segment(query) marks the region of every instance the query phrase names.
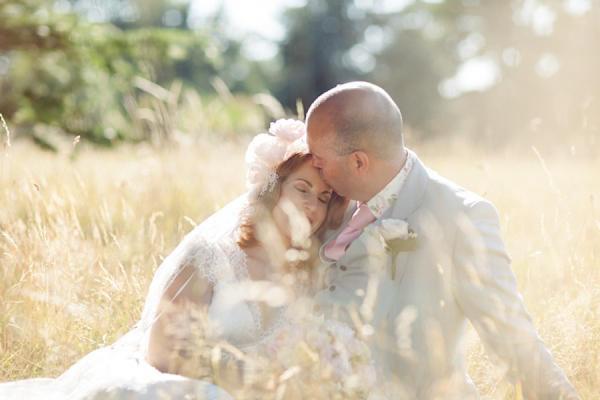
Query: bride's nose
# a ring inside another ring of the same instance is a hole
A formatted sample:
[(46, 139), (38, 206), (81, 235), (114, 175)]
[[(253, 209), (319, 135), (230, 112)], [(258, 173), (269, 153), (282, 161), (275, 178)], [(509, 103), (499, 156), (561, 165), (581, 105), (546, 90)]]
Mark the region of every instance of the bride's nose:
[(306, 211), (313, 212), (316, 208), (316, 202), (319, 201), (311, 196), (310, 198), (304, 200), (304, 207)]

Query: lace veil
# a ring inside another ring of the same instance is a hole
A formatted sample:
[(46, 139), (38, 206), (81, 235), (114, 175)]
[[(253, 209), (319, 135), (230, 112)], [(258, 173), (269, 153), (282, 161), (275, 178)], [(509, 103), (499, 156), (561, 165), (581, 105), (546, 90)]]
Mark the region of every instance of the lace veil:
[(139, 348), (143, 353), (147, 352), (150, 329), (157, 318), (156, 314), (159, 303), (165, 291), (174, 280), (183, 265), (193, 264), (198, 267), (208, 280), (214, 283), (219, 279), (228, 280), (235, 279), (230, 268), (218, 268), (231, 265), (235, 269), (243, 268), (245, 259), (238, 256), (242, 252), (237, 245), (233, 248), (223, 248), (227, 244), (235, 243), (234, 233), (248, 204), (249, 193), (239, 197), (208, 218), (186, 235), (184, 239), (164, 261), (157, 270), (151, 283), (142, 313), (141, 319), (129, 336), (129, 340), (137, 342)]

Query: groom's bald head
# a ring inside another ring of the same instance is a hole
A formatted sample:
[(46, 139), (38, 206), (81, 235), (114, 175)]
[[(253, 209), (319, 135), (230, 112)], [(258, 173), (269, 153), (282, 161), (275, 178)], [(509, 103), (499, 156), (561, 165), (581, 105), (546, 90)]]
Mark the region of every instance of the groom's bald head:
[[(339, 155), (347, 154), (357, 150), (362, 150), (375, 157), (384, 160), (397, 156), (403, 147), (402, 124), (402, 117), (398, 107), (390, 96), (382, 88), (367, 82), (350, 82), (336, 87), (319, 96), (311, 106), (307, 114), (307, 128), (317, 137), (332, 131), (335, 135), (335, 140)], [(317, 129), (311, 129), (311, 123), (315, 124)], [(330, 129), (322, 129), (326, 125)]]

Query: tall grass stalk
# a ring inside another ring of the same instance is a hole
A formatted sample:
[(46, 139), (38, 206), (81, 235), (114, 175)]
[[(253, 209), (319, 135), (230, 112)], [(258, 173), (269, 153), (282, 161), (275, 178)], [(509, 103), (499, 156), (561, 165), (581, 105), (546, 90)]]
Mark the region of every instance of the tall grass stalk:
[(4, 186), (6, 177), (5, 175), (9, 175), (11, 171), (7, 171), (8, 167), (5, 165), (5, 161), (10, 166), (9, 154), (11, 143), (10, 132), (7, 125), (2, 113), (0, 113), (0, 118), (2, 125), (3, 129), (6, 133), (6, 140), (2, 142), (3, 144), (4, 153), (2, 159), (2, 170), (1, 177), (3, 186)]
[(5, 145), (8, 147), (10, 147), (10, 132), (8, 128), (2, 113), (0, 113), (0, 119), (2, 123), (2, 125), (7, 135), (7, 140), (6, 138)]

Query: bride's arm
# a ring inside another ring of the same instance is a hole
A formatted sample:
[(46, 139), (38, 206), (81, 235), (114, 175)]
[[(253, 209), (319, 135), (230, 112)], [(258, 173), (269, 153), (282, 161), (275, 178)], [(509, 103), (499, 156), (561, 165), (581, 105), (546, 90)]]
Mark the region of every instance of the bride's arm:
[[(233, 361), (218, 364), (216, 376), (213, 370), (214, 366), (204, 357), (198, 357), (194, 348), (197, 344), (194, 340), (198, 339), (195, 335), (203, 336), (207, 332), (198, 332), (198, 328), (206, 328), (206, 319), (202, 320), (202, 316), (206, 317), (212, 298), (214, 286), (192, 263), (181, 269), (174, 281), (168, 286), (159, 303), (156, 314), (157, 318), (150, 331), (147, 361), (161, 372), (177, 374), (195, 379), (212, 378), (218, 377), (216, 384), (231, 393), (244, 389), (243, 379), (239, 364)], [(231, 347), (223, 350), (230, 351)]]
[(177, 338), (173, 334), (172, 324), (178, 317), (189, 315), (195, 310), (206, 312), (211, 300), (213, 292), (213, 285), (191, 263), (181, 269), (177, 276), (164, 292), (157, 309), (157, 318), (151, 329), (148, 350), (148, 362), (163, 372), (178, 373), (177, 353), (179, 344)]

